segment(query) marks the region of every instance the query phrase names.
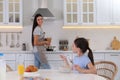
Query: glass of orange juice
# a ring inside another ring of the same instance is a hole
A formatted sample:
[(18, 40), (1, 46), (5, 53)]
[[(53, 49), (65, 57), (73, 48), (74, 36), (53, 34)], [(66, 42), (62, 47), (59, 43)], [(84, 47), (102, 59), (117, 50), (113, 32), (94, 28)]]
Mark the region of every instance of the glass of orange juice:
[(18, 73), (19, 75), (23, 75), (24, 73), (24, 65), (23, 64), (19, 64), (18, 67)]

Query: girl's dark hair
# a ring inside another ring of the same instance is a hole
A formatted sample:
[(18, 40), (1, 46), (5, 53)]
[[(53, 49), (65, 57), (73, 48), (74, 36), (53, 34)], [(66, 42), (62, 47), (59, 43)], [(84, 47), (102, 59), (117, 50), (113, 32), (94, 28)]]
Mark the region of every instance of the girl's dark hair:
[(34, 30), (38, 25), (37, 21), (37, 17), (40, 17), (38, 16), (43, 17), (41, 14), (36, 14), (34, 18), (32, 30), (32, 46), (34, 46), (34, 38), (33, 34)]
[(76, 46), (76, 47), (80, 48), (83, 54), (88, 50), (89, 50), (88, 55), (88, 56), (90, 59), (93, 65), (94, 65), (94, 62), (92, 50), (89, 48), (89, 44), (87, 40), (88, 39), (82, 38), (78, 38), (74, 40), (74, 42)]

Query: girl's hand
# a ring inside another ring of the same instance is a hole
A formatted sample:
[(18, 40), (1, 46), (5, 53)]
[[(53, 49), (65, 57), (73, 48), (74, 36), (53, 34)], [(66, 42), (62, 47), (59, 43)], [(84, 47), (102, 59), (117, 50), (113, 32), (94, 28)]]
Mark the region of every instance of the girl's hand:
[(67, 59), (64, 55), (60, 55), (61, 58), (65, 61), (67, 61)]
[(82, 68), (78, 65), (74, 65), (74, 69), (78, 71)]

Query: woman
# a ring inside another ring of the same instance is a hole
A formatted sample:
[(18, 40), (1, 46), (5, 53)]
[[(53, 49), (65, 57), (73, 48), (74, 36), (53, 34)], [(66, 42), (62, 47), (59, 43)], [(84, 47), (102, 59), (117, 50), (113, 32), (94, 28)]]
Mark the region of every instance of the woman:
[(32, 31), (32, 40), (33, 50), (35, 58), (35, 65), (39, 70), (39, 68), (46, 69), (50, 69), (50, 67), (47, 60), (44, 51), (45, 53), (45, 47), (43, 46), (48, 45), (50, 45), (50, 42), (45, 40), (44, 35), (45, 37), (45, 31), (44, 33), (42, 28), (43, 18), (41, 14), (36, 14), (35, 18), (34, 19)]
[[(92, 52), (90, 48), (89, 47), (88, 41), (84, 38), (77, 38), (76, 40), (75, 38), (72, 48), (73, 51), (76, 55), (73, 60), (72, 63), (73, 63), (72, 67), (74, 72), (77, 73), (94, 73), (95, 74), (96, 73), (96, 69), (94, 65), (94, 61)], [(67, 66), (71, 67), (68, 62), (68, 61), (64, 55), (60, 55), (60, 56), (65, 62)], [(84, 55), (87, 51), (88, 50), (89, 51), (88, 54), (88, 56)]]

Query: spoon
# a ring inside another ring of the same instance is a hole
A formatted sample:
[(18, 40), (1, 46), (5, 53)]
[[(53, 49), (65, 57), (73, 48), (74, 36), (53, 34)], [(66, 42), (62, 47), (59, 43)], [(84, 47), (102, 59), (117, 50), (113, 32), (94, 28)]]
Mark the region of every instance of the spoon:
[(2, 47), (1, 38), (1, 32), (0, 35), (0, 47)]
[(17, 42), (16, 46), (17, 48), (20, 47), (19, 40), (19, 33), (17, 33)]
[(11, 43), (10, 47), (12, 48), (15, 47), (14, 42), (14, 35), (15, 34), (11, 33)]

